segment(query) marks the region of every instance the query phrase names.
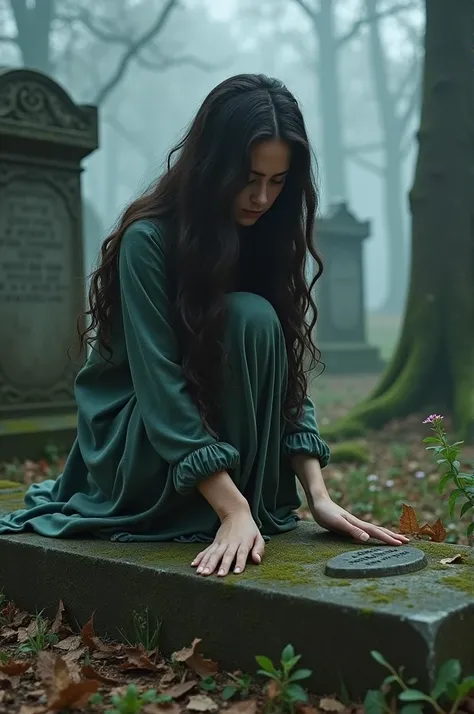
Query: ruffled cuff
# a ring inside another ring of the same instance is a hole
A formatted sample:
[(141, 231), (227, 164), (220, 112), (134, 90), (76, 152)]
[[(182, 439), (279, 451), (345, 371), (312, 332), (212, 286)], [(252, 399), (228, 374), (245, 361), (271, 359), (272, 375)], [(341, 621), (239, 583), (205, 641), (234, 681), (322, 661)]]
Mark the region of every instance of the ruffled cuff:
[(326, 466), (330, 459), (330, 449), (326, 442), (317, 434), (313, 432), (299, 432), (286, 436), (283, 443), (283, 453), (291, 457), (296, 454), (306, 454), (314, 456), (318, 458), (322, 467)]
[(196, 483), (216, 473), (223, 471), (228, 471), (239, 465), (240, 461), (240, 456), (237, 450), (232, 446), (223, 442), (218, 443), (203, 447), (193, 452), (187, 456), (173, 468), (173, 483), (178, 493), (185, 495), (194, 490)]

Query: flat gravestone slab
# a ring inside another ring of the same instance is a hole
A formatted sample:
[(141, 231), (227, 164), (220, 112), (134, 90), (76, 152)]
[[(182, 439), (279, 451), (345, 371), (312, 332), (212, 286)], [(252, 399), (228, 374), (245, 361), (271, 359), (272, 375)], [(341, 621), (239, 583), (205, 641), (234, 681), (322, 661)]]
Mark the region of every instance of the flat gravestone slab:
[(417, 571), (426, 567), (428, 562), (425, 553), (417, 547), (378, 547), (347, 551), (338, 555), (327, 562), (325, 572), (327, 576), (339, 578), (370, 578), (400, 575)]

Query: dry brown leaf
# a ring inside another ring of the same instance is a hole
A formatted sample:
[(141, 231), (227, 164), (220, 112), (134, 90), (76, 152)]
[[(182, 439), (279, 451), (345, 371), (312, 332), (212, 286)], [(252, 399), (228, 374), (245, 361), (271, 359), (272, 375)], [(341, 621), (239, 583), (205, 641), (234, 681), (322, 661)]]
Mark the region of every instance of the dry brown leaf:
[(408, 535), (418, 535), (420, 528), (419, 523), (414, 508), (405, 504), (402, 504), (402, 514), (399, 520), (399, 530), (401, 534)]
[(173, 654), (173, 659), (178, 662), (184, 663), (197, 674), (202, 677), (213, 675), (217, 673), (218, 669), (217, 663), (209, 659), (205, 659), (202, 655), (196, 651), (201, 642), (201, 639), (197, 638), (192, 641), (191, 647), (183, 649)]
[(278, 682), (272, 679), (269, 683), (267, 689), (266, 695), (269, 700), (271, 701), (277, 698), (280, 693), (280, 686)]
[(101, 685), (98, 681), (86, 679), (80, 682), (74, 682), (70, 681), (68, 685), (55, 694), (48, 702), (48, 711), (59, 712), (65, 708), (79, 708), (86, 706), (91, 696), (97, 692)]
[(61, 637), (69, 638), (69, 636), (73, 634), (71, 627), (67, 624), (66, 619), (66, 613), (64, 604), (62, 600), (59, 600), (58, 610), (51, 628), (51, 632)]
[(19, 627), (26, 626), (26, 624), (31, 618), (31, 616), (27, 613), (22, 611), (18, 611), (15, 615), (11, 624), (12, 624), (13, 627)]
[(213, 712), (218, 711), (219, 707), (211, 698), (206, 695), (198, 694), (200, 695), (191, 696), (188, 703), (186, 708), (191, 711), (206, 712)]
[(257, 714), (258, 708), (258, 704), (256, 700), (246, 700), (244, 701), (238, 702), (232, 705), (226, 710), (227, 714)]
[(101, 674), (95, 670), (92, 666), (88, 665), (84, 665), (80, 670), (82, 677), (88, 679), (95, 680), (108, 685), (115, 686), (119, 684), (119, 681), (115, 679)]
[(11, 644), (17, 642), (17, 631), (12, 628), (8, 627), (4, 627), (0, 633), (0, 641), (4, 644)]
[(450, 565), (461, 564), (465, 563), (466, 559), (465, 555), (463, 554), (456, 554), (453, 556), (441, 559), (439, 562), (444, 565)]
[(48, 711), (57, 712), (64, 708), (79, 708), (86, 705), (91, 695), (98, 691), (101, 685), (100, 681), (89, 679), (75, 682), (67, 663), (60, 656), (47, 652), (39, 652), (37, 673), (47, 687), (48, 693)]
[(341, 712), (345, 710), (345, 706), (337, 700), (333, 698), (322, 698), (319, 703), (319, 708), (326, 712)]
[(433, 542), (444, 542), (447, 536), (447, 532), (443, 525), (443, 523), (439, 517), (432, 527), (433, 533), (434, 534), (431, 538)]
[(120, 669), (125, 670), (143, 670), (155, 672), (162, 672), (166, 665), (153, 663), (149, 658), (148, 654), (141, 644), (136, 647), (128, 648), (125, 649), (125, 661), (120, 664)]
[(82, 640), (85, 646), (92, 650), (97, 650), (106, 655), (116, 655), (123, 650), (119, 644), (111, 645), (103, 643), (100, 638), (96, 635), (93, 624), (93, 619), (94, 615), (92, 615), (89, 621), (82, 627), (81, 634)]
[(20, 661), (15, 661), (13, 660), (0, 665), (0, 672), (10, 676), (18, 676), (23, 674), (32, 666), (32, 661), (28, 661), (24, 660)]
[(18, 713), (19, 714), (42, 714), (48, 710), (43, 706), (40, 706), (36, 705), (32, 706), (23, 704), (20, 709)]
[(192, 680), (179, 683), (168, 689), (162, 693), (168, 695), (174, 699), (178, 699), (182, 697), (193, 689), (197, 684), (197, 680)]
[(422, 536), (424, 535), (429, 536), (430, 540), (433, 540), (434, 536), (435, 535), (432, 527), (428, 524), (424, 524), (420, 529), (418, 533), (418, 535)]
[(144, 706), (141, 710), (142, 714), (179, 714), (183, 711), (180, 705), (175, 702), (170, 702), (170, 703), (158, 705), (156, 704), (148, 704)]
[(87, 650), (84, 646), (76, 650), (71, 650), (63, 655), (63, 659), (68, 663), (72, 664), (77, 663), (80, 658), (85, 654)]
[(173, 683), (176, 680), (177, 676), (175, 672), (173, 671), (171, 667), (169, 667), (165, 674), (161, 677), (160, 685), (163, 687)]
[(320, 711), (311, 705), (307, 704), (299, 704), (297, 710), (297, 714), (320, 714)]
[(16, 616), (19, 612), (18, 608), (16, 607), (14, 603), (10, 601), (0, 610), (0, 615), (8, 624), (12, 624)]
[(66, 651), (76, 650), (82, 648), (82, 640), (80, 636), (76, 635), (71, 635), (55, 644), (54, 647), (61, 650)]

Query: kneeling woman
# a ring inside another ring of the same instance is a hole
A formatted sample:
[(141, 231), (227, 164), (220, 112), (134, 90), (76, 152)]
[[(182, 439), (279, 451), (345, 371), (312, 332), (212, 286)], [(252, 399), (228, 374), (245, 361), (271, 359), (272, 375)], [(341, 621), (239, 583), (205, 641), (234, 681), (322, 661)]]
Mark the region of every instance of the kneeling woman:
[(193, 562), (200, 574), (243, 572), (248, 558), (259, 564), (264, 554), (264, 538), (296, 527), (299, 502), (295, 474), (302, 484), (314, 519), (321, 525), (363, 541), (372, 536), (394, 546), (406, 541), (405, 537), (359, 520), (330, 500), (321, 472), (329, 458), (329, 448), (320, 437), (312, 403), (308, 397), (305, 366), (319, 357), (312, 340), (316, 311), (307, 278), (309, 258), (315, 260), (318, 278), (323, 267), (313, 245), (313, 225), (317, 205), (307, 133), (297, 101), (279, 81), (259, 75), (239, 75), (222, 82), (207, 96), (185, 137), (169, 156), (168, 168), (153, 188), (127, 208), (116, 230), (104, 241), (99, 267), (92, 277), (87, 327), (81, 334), (82, 346), (90, 345), (90, 356), (77, 377), (78, 433), (60, 478), (31, 486), (26, 496), (27, 508), (0, 519), (0, 534), (31, 530), (49, 537), (91, 536), (120, 541), (161, 541), (202, 542), (206, 546)]

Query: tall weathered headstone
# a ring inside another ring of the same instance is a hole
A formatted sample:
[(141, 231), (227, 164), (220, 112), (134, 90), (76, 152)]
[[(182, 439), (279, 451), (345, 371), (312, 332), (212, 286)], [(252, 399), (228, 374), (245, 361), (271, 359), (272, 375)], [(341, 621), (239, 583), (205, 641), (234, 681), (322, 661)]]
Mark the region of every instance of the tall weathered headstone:
[(317, 245), (324, 264), (324, 275), (318, 286), (318, 306), (317, 341), (322, 353), (322, 358), (329, 372), (338, 373), (364, 373), (377, 372), (384, 368), (378, 349), (368, 344), (366, 334), (364, 297), (363, 242), (370, 234), (370, 222), (359, 222), (349, 211), (345, 202), (331, 207), (327, 215), (316, 222)]
[(97, 110), (93, 106), (77, 106), (60, 86), (43, 74), (23, 69), (0, 69), (0, 459), (14, 456), (34, 458), (48, 442), (67, 447), (73, 436), (75, 423), (73, 383), (82, 358), (75, 350), (71, 360), (67, 350), (76, 343), (76, 320), (84, 305), (84, 284), (81, 191), (81, 160), (98, 147)]

